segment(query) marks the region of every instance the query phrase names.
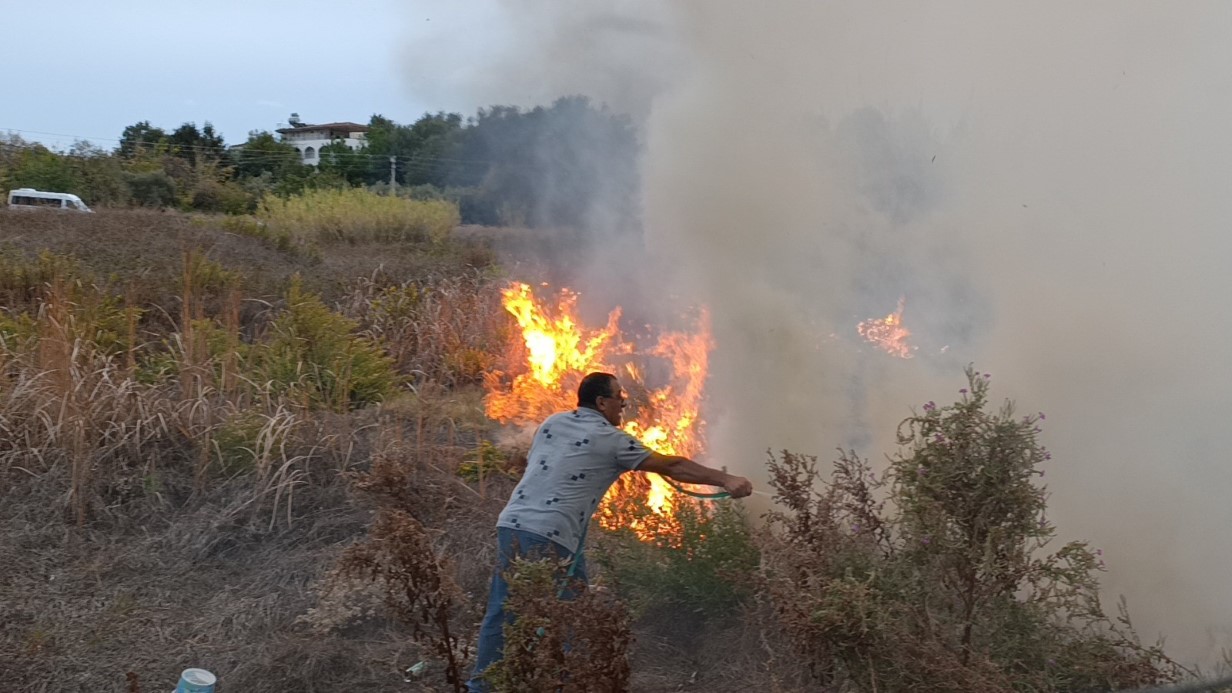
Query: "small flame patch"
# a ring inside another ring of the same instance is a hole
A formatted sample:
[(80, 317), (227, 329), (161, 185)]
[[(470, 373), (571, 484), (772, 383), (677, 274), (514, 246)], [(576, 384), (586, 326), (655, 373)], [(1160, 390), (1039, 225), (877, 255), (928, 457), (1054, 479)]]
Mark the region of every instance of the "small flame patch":
[(880, 319), (871, 319), (860, 322), (857, 327), (857, 331), (861, 337), (885, 352), (897, 357), (905, 359), (911, 359), (916, 347), (908, 344), (907, 340), (911, 335), (911, 331), (902, 325), (902, 316), (905, 305), (905, 296), (899, 299), (896, 311)]

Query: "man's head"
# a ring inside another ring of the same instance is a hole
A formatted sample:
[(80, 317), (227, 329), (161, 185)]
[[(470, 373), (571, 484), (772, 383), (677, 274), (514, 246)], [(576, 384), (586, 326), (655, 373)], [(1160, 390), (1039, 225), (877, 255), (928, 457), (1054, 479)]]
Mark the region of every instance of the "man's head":
[(626, 401), (618, 380), (613, 374), (596, 372), (585, 376), (578, 387), (578, 406), (598, 410), (613, 426), (620, 426), (622, 419), (622, 412)]

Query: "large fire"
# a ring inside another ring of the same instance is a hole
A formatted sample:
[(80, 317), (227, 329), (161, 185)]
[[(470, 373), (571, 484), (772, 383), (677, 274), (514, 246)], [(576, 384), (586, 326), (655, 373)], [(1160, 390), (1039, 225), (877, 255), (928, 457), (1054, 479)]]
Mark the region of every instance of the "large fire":
[(883, 319), (871, 319), (860, 322), (857, 327), (857, 331), (864, 339), (890, 354), (905, 359), (912, 358), (915, 347), (908, 344), (907, 339), (912, 333), (902, 325), (902, 316), (906, 298), (900, 298), (895, 312), (888, 315)]
[[(526, 353), (513, 355), (526, 369), (509, 379), (497, 373), (489, 377), (485, 405), (488, 416), (503, 423), (535, 425), (553, 413), (575, 407), (576, 389), (583, 375), (596, 370), (618, 374), (632, 404), (623, 428), (660, 453), (696, 457), (704, 451), (704, 423), (699, 414), (712, 342), (708, 314), (700, 312), (694, 332), (659, 331), (652, 346), (644, 350), (619, 330), (620, 308), (612, 310), (604, 327), (588, 328), (579, 321), (576, 310), (577, 294), (562, 288), (553, 303), (538, 300), (530, 285), (514, 283), (503, 291), (503, 305), (515, 317), (523, 337), (515, 347)], [(629, 527), (645, 540), (668, 540), (675, 535), (674, 508), (685, 499), (655, 474), (625, 474), (608, 492), (598, 514), (600, 524), (608, 528)]]

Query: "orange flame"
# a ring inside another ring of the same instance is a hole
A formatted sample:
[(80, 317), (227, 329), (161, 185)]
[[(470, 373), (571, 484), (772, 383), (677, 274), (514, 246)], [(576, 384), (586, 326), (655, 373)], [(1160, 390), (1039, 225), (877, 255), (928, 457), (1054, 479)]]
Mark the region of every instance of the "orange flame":
[(906, 359), (912, 358), (915, 347), (907, 344), (907, 338), (911, 335), (911, 331), (902, 326), (902, 315), (905, 303), (905, 297), (899, 299), (896, 311), (890, 314), (883, 319), (872, 319), (860, 322), (857, 327), (858, 333), (866, 340), (889, 354)]
[[(660, 331), (654, 346), (642, 352), (619, 331), (620, 309), (611, 310), (605, 327), (593, 329), (581, 324), (576, 313), (577, 294), (562, 288), (554, 305), (538, 301), (530, 286), (517, 282), (503, 291), (505, 308), (514, 316), (522, 333), (514, 350), (524, 349), (525, 371), (514, 376), (509, 383), (497, 373), (488, 377), (485, 405), (488, 416), (503, 423), (535, 425), (551, 414), (575, 407), (577, 386), (584, 374), (594, 371), (617, 373), (635, 409), (623, 428), (659, 453), (695, 457), (704, 451), (704, 422), (699, 413), (712, 345), (708, 313), (701, 311), (695, 332)], [(606, 528), (630, 527), (642, 540), (670, 540), (675, 533), (674, 509), (683, 498), (657, 474), (623, 475), (605, 497), (599, 512), (599, 523)], [(654, 388), (647, 385), (645, 372), (650, 371), (667, 384)]]

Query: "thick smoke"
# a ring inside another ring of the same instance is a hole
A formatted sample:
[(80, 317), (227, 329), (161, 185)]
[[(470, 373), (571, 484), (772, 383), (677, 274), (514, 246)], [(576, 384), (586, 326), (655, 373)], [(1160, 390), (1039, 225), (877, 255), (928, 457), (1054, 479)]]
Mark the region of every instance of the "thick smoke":
[[(923, 401), (955, 399), (967, 362), (993, 374), (993, 394), (1046, 414), (1051, 515), (1066, 538), (1084, 537), (1105, 551), (1107, 595), (1125, 594), (1144, 638), (1166, 635), (1168, 650), (1192, 661), (1212, 661), (1232, 628), (1232, 601), (1222, 583), (1232, 570), (1232, 504), (1223, 499), (1232, 486), (1232, 427), (1224, 424), (1232, 397), (1227, 268), (1232, 257), (1232, 195), (1226, 193), (1232, 152), (1232, 11), (1225, 4), (1095, 3), (759, 3), (710, 1), (674, 3), (507, 3), (501, 11), (520, 19), (503, 29), (499, 90), (479, 103), (556, 88), (587, 94), (638, 116), (643, 134), (644, 235), (648, 251), (660, 260), (652, 277), (631, 272), (627, 281), (710, 305), (717, 344), (710, 387), (712, 460), (756, 474), (767, 449), (788, 448), (829, 458), (836, 447), (851, 447), (875, 461), (892, 452), (893, 426)], [(893, 311), (900, 295), (918, 348), (915, 358), (901, 361), (860, 344), (855, 324)]]

